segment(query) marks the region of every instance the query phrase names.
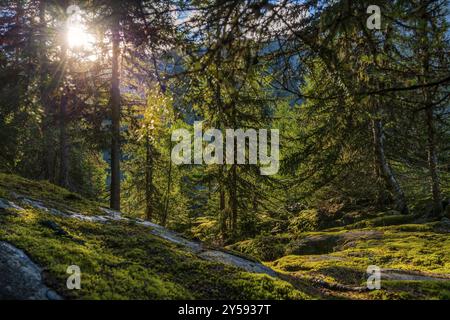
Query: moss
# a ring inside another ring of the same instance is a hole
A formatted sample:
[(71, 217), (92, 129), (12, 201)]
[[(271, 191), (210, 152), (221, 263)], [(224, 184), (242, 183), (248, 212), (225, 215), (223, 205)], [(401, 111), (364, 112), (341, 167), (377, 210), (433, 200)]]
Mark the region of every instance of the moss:
[(272, 235), (268, 234), (262, 234), (253, 239), (244, 240), (228, 246), (225, 248), (235, 251), (241, 252), (247, 255), (255, 257), (261, 261), (272, 261), (282, 257), (282, 256), (286, 254), (286, 246), (292, 238), (287, 234)]
[[(445, 233), (438, 233), (434, 231), (434, 222), (424, 224), (415, 224), (397, 225), (357, 230), (362, 231), (369, 230), (382, 232), (382, 236), (378, 239), (356, 239), (350, 243), (327, 254), (300, 255), (288, 255), (268, 264), (274, 269), (283, 274), (303, 279), (318, 278), (331, 283), (336, 283), (353, 286), (365, 286), (366, 270), (369, 265), (376, 265), (383, 269), (393, 269), (407, 271), (421, 272), (427, 275), (439, 277), (443, 274), (450, 274), (450, 237)], [(408, 287), (401, 287), (397, 290), (387, 285), (384, 291), (363, 296), (363, 298), (409, 299), (413, 298), (426, 299), (443, 298), (446, 294), (446, 286), (439, 281), (439, 286), (433, 287), (435, 291), (423, 289), (423, 294)], [(313, 232), (305, 233), (302, 237), (323, 236), (327, 235), (336, 237), (347, 232), (343, 230), (338, 232)], [(415, 286), (419, 286), (423, 282), (419, 281)]]
[[(302, 300), (311, 298), (310, 296), (297, 290), (292, 290), (292, 286), (286, 282), (281, 280), (275, 280), (267, 275), (243, 273), (240, 279), (235, 282), (237, 289), (241, 290), (243, 298), (250, 296), (254, 299), (259, 299), (280, 300), (288, 298), (289, 299)], [(266, 292), (270, 292), (269, 296)]]
[(318, 278), (331, 283), (339, 283), (348, 285), (359, 286), (364, 278), (366, 266), (364, 262), (357, 258), (352, 260), (346, 260), (338, 256), (334, 255), (302, 256), (291, 256), (286, 256), (270, 264), (274, 269), (284, 273), (309, 278)]
[(26, 179), (19, 176), (0, 173), (0, 197), (5, 198), (11, 198), (13, 194), (20, 195), (18, 196), (25, 195), (30, 198), (41, 201), (54, 208), (61, 210), (70, 210), (79, 212), (86, 215), (99, 215), (99, 207), (105, 206), (105, 204), (85, 199), (81, 196), (52, 184), (47, 181), (35, 181)]
[[(258, 278), (226, 266), (201, 260), (175, 246), (149, 234), (148, 230), (123, 224), (115, 225), (97, 225), (90, 223), (75, 221), (67, 221), (28, 210), (26, 216), (1, 218), (0, 239), (11, 243), (27, 252), (38, 264), (45, 267), (47, 283), (67, 297), (81, 299), (190, 299), (194, 298), (209, 299), (234, 299), (238, 298), (257, 299), (287, 298), (304, 297), (291, 286), (274, 279), (267, 279), (262, 282)], [(82, 291), (66, 291), (65, 286), (67, 266), (74, 264), (80, 266), (82, 273)], [(66, 230), (69, 230), (71, 237), (62, 237), (41, 225), (41, 219), (53, 219)], [(82, 238), (83, 244), (71, 238)], [(242, 287), (249, 287), (243, 291)], [(272, 283), (271, 287), (266, 283)]]
[(318, 235), (310, 236), (307, 238), (300, 239), (293, 241), (287, 246), (286, 251), (289, 254), (307, 255), (310, 254), (324, 254), (329, 253), (334, 251), (335, 246), (337, 246), (339, 238), (337, 235), (331, 234), (316, 234)]
[[(176, 245), (150, 234), (148, 228), (130, 223), (113, 223), (99, 224), (54, 216), (42, 211), (31, 208), (21, 211), (0, 213), (0, 241), (6, 241), (23, 250), (44, 270), (44, 278), (47, 285), (69, 299), (303, 299), (309, 296), (297, 290), (289, 283), (263, 275), (250, 274), (226, 265), (205, 261)], [(0, 185), (0, 194), (7, 199), (11, 197), (11, 191), (51, 203), (61, 201), (60, 205), (71, 208), (73, 202), (78, 206), (77, 211), (86, 212), (94, 207), (98, 208), (98, 204), (72, 195), (67, 191), (50, 185), (45, 182), (32, 182), (19, 177), (3, 175)], [(69, 265), (78, 265), (81, 270), (81, 290), (69, 291), (66, 287), (67, 275), (66, 270)], [(48, 185), (51, 192), (46, 191)]]
[[(5, 211), (0, 213), (0, 240), (9, 242), (22, 249), (43, 268), (46, 283), (68, 298), (79, 299), (304, 299), (317, 297), (363, 299), (449, 299), (449, 283), (444, 281), (382, 281), (382, 290), (368, 293), (320, 291), (313, 280), (320, 279), (327, 282), (352, 286), (365, 286), (366, 270), (369, 265), (376, 265), (384, 269), (422, 272), (428, 275), (450, 274), (450, 238), (442, 226), (437, 228), (439, 222), (429, 223), (417, 223), (415, 216), (383, 215), (348, 226), (316, 232), (303, 232), (296, 235), (296, 242), (309, 237), (340, 239), (346, 240), (323, 254), (285, 255), (288, 243), (292, 243), (292, 234), (265, 235), (237, 243), (226, 248), (267, 261), (275, 260), (266, 264), (280, 273), (282, 278), (294, 284), (264, 275), (248, 273), (226, 265), (205, 261), (177, 246), (150, 234), (147, 228), (131, 223), (118, 223), (98, 224), (53, 216), (32, 208), (22, 211)], [(84, 199), (67, 191), (44, 182), (33, 182), (19, 177), (0, 174), (0, 197), (10, 199), (13, 192), (44, 201), (48, 205), (63, 209), (68, 208), (78, 212), (97, 214), (101, 204)], [(68, 291), (65, 286), (68, 275), (65, 269), (74, 264), (80, 266), (82, 273), (82, 291)], [(376, 233), (380, 237), (342, 237), (350, 231), (361, 234)], [(204, 220), (201, 224), (214, 229), (213, 222)]]
[(320, 221), (320, 217), (317, 209), (311, 209), (309, 210), (305, 210), (301, 211), (298, 215), (290, 219), (288, 228), (289, 232), (296, 234), (301, 232), (316, 231), (319, 227)]
[(410, 300), (412, 299), (417, 300), (421, 299), (436, 300), (450, 300), (450, 281), (382, 281), (382, 290), (371, 292), (371, 296), (375, 299), (379, 299), (383, 300), (388, 299), (399, 299)]
[(344, 227), (347, 229), (356, 229), (372, 227), (388, 226), (395, 225), (407, 224), (413, 221), (419, 217), (412, 215), (387, 215), (372, 219), (366, 220), (361, 221), (351, 225)]
[(396, 230), (402, 232), (428, 232), (433, 231), (433, 225), (431, 224), (403, 224), (405, 225), (400, 225), (390, 229), (393, 231), (395, 231)]
[(189, 238), (196, 239), (206, 242), (212, 242), (216, 239), (216, 235), (219, 229), (217, 221), (215, 219), (207, 217), (200, 217), (195, 220), (194, 225), (190, 230), (188, 236)]
[(277, 259), (281, 257), (285, 254), (285, 247), (288, 242), (290, 238), (286, 237), (282, 235), (275, 236), (271, 235), (261, 235), (253, 239), (251, 239), (239, 242), (229, 246), (227, 246), (227, 249), (240, 252), (246, 255), (252, 256), (262, 261), (272, 261)]

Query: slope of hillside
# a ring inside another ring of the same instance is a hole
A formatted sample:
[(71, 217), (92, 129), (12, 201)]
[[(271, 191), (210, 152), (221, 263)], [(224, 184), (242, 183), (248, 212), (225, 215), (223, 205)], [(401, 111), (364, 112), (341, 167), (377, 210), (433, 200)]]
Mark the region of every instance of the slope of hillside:
[[(247, 240), (228, 247), (231, 251), (209, 247), (199, 242), (191, 241), (150, 222), (124, 217), (119, 213), (106, 209), (99, 203), (87, 200), (78, 195), (45, 182), (36, 182), (12, 175), (0, 174), (0, 298), (43, 299), (314, 299), (450, 299), (450, 220), (429, 221), (413, 216), (403, 216), (387, 213), (364, 219), (351, 225), (314, 232), (304, 232), (297, 234), (282, 234)], [(366, 271), (369, 265), (377, 265), (382, 271), (382, 290), (369, 291), (366, 285), (367, 276)], [(73, 264), (81, 268), (81, 290), (69, 290), (66, 285), (68, 277), (67, 268)], [(255, 259), (267, 260), (263, 265)]]
[[(0, 258), (0, 269), (5, 272), (0, 276), (1, 287), (10, 289), (0, 290), (0, 298), (31, 298), (19, 294), (25, 288), (13, 287), (26, 285), (27, 281), (19, 277), (30, 277), (37, 281), (42, 279), (39, 290), (47, 287), (56, 293), (46, 298), (81, 299), (304, 299), (312, 298), (289, 283), (266, 274), (276, 275), (273, 271), (253, 261), (216, 250), (195, 249), (194, 244), (157, 226), (137, 220), (122, 218), (115, 213), (101, 208), (101, 204), (88, 200), (46, 182), (37, 182), (10, 175), (0, 174), (0, 241), (3, 255), (14, 254), (21, 265), (14, 268)], [(66, 285), (68, 277), (67, 268), (73, 265), (79, 266), (81, 273), (81, 290), (69, 290)], [(232, 266), (244, 264), (244, 269)], [(42, 276), (36, 275), (38, 267)], [(44, 298), (40, 295), (33, 298)]]
[[(379, 299), (450, 299), (450, 219), (445, 217), (437, 221), (428, 221), (422, 217), (395, 215), (388, 213), (375, 218), (366, 219), (351, 225), (321, 231), (279, 235), (270, 239), (270, 245), (259, 240), (249, 240), (230, 246), (230, 249), (236, 250), (259, 257), (263, 260), (268, 257), (266, 264), (293, 283), (302, 284), (312, 284), (320, 290), (320, 295), (324, 298)], [(369, 266), (377, 266), (381, 274), (381, 290), (368, 291), (367, 284), (368, 275), (367, 271)]]

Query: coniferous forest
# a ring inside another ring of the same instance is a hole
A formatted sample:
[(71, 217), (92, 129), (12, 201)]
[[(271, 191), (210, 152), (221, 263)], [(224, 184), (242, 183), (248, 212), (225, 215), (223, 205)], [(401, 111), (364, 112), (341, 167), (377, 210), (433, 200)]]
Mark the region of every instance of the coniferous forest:
[(150, 0), (94, 1), (0, 0), (0, 299), (201, 300), (302, 300), (306, 299), (407, 300), (450, 300), (450, 0)]

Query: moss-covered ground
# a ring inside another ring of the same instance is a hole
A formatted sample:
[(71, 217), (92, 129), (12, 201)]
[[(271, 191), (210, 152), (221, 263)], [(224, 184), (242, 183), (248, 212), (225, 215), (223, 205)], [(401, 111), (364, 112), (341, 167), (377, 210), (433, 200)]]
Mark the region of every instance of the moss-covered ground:
[[(323, 298), (388, 299), (450, 299), (450, 225), (439, 221), (434, 222), (411, 223), (411, 217), (397, 216), (387, 216), (360, 222), (356, 225), (315, 232), (306, 232), (290, 237), (286, 234), (278, 236), (271, 240), (273, 250), (269, 251), (267, 244), (259, 239), (246, 240), (229, 247), (235, 250), (256, 255), (273, 269), (284, 275), (289, 279), (305, 284), (321, 281), (333, 286), (337, 284), (352, 288), (366, 287), (368, 266), (374, 265), (384, 270), (403, 272), (413, 278), (416, 274), (427, 279), (418, 281), (381, 279), (381, 290), (365, 292), (324, 288), (320, 291)], [(293, 254), (304, 239), (312, 239), (309, 243), (317, 253)], [(364, 237), (365, 234), (375, 234), (377, 237)], [(449, 278), (442, 282), (441, 278)], [(271, 256), (273, 259), (263, 259)]]
[[(150, 234), (148, 228), (127, 222), (95, 223), (60, 217), (18, 203), (26, 210), (0, 210), (0, 241), (6, 241), (25, 251), (33, 261), (43, 268), (43, 273), (46, 284), (68, 299), (307, 299), (311, 297), (285, 281), (264, 275), (247, 273), (232, 267), (203, 260), (183, 248)], [(86, 200), (79, 196), (45, 182), (36, 182), (10, 175), (0, 174), (0, 198), (13, 200), (18, 194), (40, 200), (47, 206), (63, 210), (68, 209), (85, 214), (99, 214), (99, 203)], [(67, 290), (66, 283), (68, 276), (67, 267), (75, 264), (81, 268), (81, 290)], [(59, 229), (48, 227), (56, 224)]]
[[(55, 216), (17, 202), (26, 209), (19, 211), (14, 210), (0, 211), (0, 241), (6, 241), (23, 250), (42, 268), (47, 285), (69, 299), (312, 299), (318, 298), (335, 299), (450, 299), (450, 281), (441, 281), (446, 277), (450, 278), (450, 227), (448, 221), (427, 221), (412, 215), (408, 216), (377, 214), (349, 225), (315, 232), (286, 233), (275, 235), (264, 235), (231, 245), (228, 249), (242, 253), (244, 257), (253, 256), (280, 273), (280, 278), (275, 279), (265, 275), (253, 274), (222, 264), (205, 261), (183, 248), (150, 234), (148, 228), (128, 222), (93, 223)], [(31, 181), (12, 175), (0, 174), (0, 198), (12, 200), (20, 194), (41, 201), (48, 207), (79, 212), (88, 215), (98, 215), (101, 204), (82, 197), (48, 183)], [(428, 278), (424, 280), (382, 279), (381, 290), (371, 291), (350, 289), (366, 286), (366, 268), (371, 265)], [(71, 291), (66, 288), (67, 268), (71, 265), (79, 265), (82, 273), (82, 289)], [(316, 252), (302, 252), (298, 246), (313, 245)], [(48, 227), (57, 224), (58, 229)]]

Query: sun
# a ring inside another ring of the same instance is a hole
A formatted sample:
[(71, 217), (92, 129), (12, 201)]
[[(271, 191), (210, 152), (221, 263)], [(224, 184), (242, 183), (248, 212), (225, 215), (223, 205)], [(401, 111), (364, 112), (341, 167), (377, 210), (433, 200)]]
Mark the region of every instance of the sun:
[(75, 23), (77, 24), (72, 24), (68, 25), (67, 30), (67, 41), (69, 48), (74, 49), (92, 50), (94, 46), (95, 42), (95, 38), (89, 33), (84, 25), (80, 23)]
[(96, 47), (96, 39), (94, 35), (86, 25), (84, 17), (85, 15), (81, 9), (77, 5), (72, 5), (67, 9), (68, 17), (66, 21), (65, 36), (65, 42), (72, 56), (82, 61), (93, 61), (97, 60)]

